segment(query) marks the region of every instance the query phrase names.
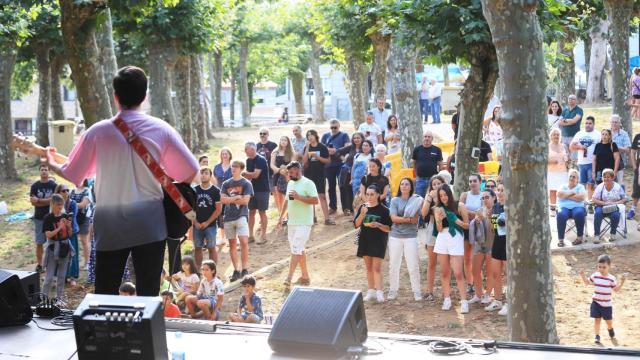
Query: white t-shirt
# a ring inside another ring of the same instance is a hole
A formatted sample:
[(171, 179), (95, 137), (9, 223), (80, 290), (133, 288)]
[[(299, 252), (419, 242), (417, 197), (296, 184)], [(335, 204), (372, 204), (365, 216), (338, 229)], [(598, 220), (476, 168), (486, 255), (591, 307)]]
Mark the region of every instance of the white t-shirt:
[(378, 143), (378, 134), (379, 136), (382, 132), (382, 131), (378, 125), (374, 123), (370, 124), (366, 123), (359, 124), (361, 125), (358, 128), (358, 132), (362, 133), (365, 137), (365, 139), (370, 140), (373, 144), (374, 148)]
[(612, 296), (613, 290), (617, 285), (616, 279), (613, 275), (609, 274), (605, 276), (598, 272), (594, 272), (589, 278), (592, 282), (594, 286), (594, 293), (591, 299), (603, 307), (612, 307)]
[(562, 117), (557, 115), (552, 114), (548, 114), (548, 129), (549, 131), (554, 128), (559, 128), (559, 119), (563, 118)]
[(203, 277), (198, 288), (197, 295), (204, 296), (213, 296), (224, 295), (224, 286), (222, 281), (217, 277), (215, 277), (210, 281)]
[(572, 142), (576, 141), (584, 146), (588, 146), (586, 157), (583, 150), (578, 151), (578, 164), (581, 165), (592, 164), (593, 154), (596, 144), (601, 141), (601, 134), (595, 130), (590, 132), (582, 130), (575, 134)]

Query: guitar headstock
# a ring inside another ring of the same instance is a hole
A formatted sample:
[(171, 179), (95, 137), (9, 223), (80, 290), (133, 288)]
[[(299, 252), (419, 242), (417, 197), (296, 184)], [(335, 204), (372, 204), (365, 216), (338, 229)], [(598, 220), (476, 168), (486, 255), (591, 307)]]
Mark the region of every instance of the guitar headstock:
[(37, 155), (36, 150), (37, 152), (37, 147), (34, 142), (34, 141), (25, 136), (21, 134), (14, 134), (12, 137), (11, 147), (14, 151), (18, 151), (24, 154), (29, 155)]

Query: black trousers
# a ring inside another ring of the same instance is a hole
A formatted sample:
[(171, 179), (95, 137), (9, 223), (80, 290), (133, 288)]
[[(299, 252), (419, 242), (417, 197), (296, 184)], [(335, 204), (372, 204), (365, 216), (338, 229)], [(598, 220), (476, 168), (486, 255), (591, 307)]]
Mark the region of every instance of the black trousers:
[[(335, 210), (337, 209), (337, 196), (336, 187), (341, 168), (341, 166), (333, 166), (325, 168), (325, 176), (328, 182), (329, 187), (328, 191), (329, 199), (329, 208)], [(343, 210), (345, 210), (345, 205), (343, 201), (342, 206)]]
[(352, 187), (350, 183), (350, 174), (349, 177), (346, 181), (346, 183), (344, 186), (340, 186), (340, 195), (343, 212), (345, 210), (349, 210), (353, 212), (353, 203), (354, 199)]
[(127, 258), (131, 254), (136, 276), (136, 292), (138, 296), (158, 296), (160, 288), (160, 278), (164, 261), (164, 257), (166, 240), (160, 241), (119, 250), (109, 251), (96, 251), (95, 288), (95, 294), (101, 294), (118, 295)]
[(169, 268), (168, 273), (172, 275), (181, 271), (181, 265), (182, 261), (181, 252), (181, 240), (177, 239), (168, 238), (167, 241), (168, 254), (169, 258), (168, 260), (169, 264)]

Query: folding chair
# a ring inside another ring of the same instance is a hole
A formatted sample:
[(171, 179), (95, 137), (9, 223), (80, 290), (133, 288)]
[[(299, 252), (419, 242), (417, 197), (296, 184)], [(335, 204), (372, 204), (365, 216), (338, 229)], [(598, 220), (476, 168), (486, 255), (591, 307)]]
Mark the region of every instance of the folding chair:
[[(620, 213), (620, 220), (618, 226), (616, 230), (616, 234), (622, 235), (623, 239), (627, 239), (627, 234), (628, 232), (626, 214), (627, 216), (627, 209), (626, 205), (632, 200), (627, 197), (624, 204), (619, 204), (618, 206)], [(611, 227), (611, 219), (608, 217), (603, 217), (603, 222), (601, 225), (601, 232), (599, 237), (601, 241), (605, 235), (610, 233)]]
[[(567, 234), (572, 233), (576, 235), (576, 237), (578, 233), (577, 230), (577, 226), (575, 222), (574, 218), (568, 218), (567, 221), (565, 232), (565, 238)], [(583, 242), (586, 242), (588, 240), (589, 236), (586, 218), (587, 214), (587, 205), (586, 201), (584, 205), (585, 211), (585, 219), (583, 233)], [(557, 206), (555, 210), (558, 210)]]

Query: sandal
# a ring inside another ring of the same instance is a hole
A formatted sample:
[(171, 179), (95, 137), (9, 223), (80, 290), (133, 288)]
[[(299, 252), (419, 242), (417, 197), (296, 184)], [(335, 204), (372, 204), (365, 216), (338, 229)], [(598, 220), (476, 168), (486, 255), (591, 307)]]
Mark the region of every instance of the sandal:
[(296, 280), (295, 284), (300, 285), (306, 286), (310, 285), (310, 280), (309, 278), (305, 279), (301, 277)]
[(425, 293), (424, 300), (427, 301), (435, 301), (435, 297), (434, 297), (433, 293), (427, 293), (426, 295)]
[(283, 280), (283, 285), (288, 286), (292, 285), (291, 284), (291, 279), (289, 278), (285, 278), (284, 282)]
[(577, 239), (573, 241), (572, 244), (572, 245), (576, 246), (581, 244), (584, 242), (580, 239)]
[(563, 240), (559, 240), (557, 246), (560, 247), (564, 247), (565, 245), (564, 241)]

